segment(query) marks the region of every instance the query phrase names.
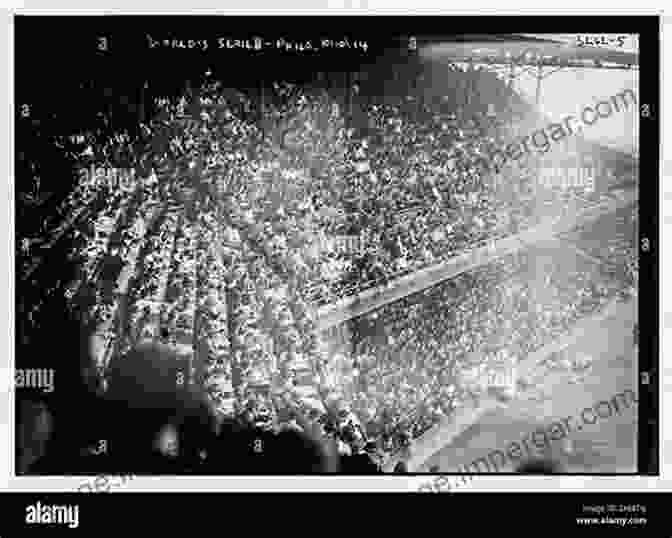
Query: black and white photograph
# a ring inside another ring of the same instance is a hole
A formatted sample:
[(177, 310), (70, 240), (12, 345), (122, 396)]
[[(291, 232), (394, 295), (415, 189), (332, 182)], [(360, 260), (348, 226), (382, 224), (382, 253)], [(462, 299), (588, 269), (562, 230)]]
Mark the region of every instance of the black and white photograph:
[[(424, 491), (457, 490), (478, 474), (643, 474), (657, 468), (657, 435), (652, 434), (655, 396), (657, 359), (657, 173), (655, 163), (640, 190), (640, 138), (653, 163), (658, 160), (657, 62), (645, 50), (658, 50), (658, 16), (578, 17), (231, 16), (217, 15), (15, 15), (14, 48), (15, 463), (15, 476), (116, 475), (118, 488), (142, 475), (348, 475), (427, 474)], [(647, 294), (639, 320), (640, 258)], [(646, 71), (653, 73), (653, 93), (647, 94)]]

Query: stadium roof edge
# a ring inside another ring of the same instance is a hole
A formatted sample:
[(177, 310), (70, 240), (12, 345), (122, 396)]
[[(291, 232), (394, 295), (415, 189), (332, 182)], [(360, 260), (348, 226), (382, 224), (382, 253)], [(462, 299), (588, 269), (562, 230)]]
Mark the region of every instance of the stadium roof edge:
[(513, 57), (517, 64), (527, 64), (536, 65), (538, 61), (534, 58), (527, 60), (523, 57), (527, 51), (537, 52), (540, 58), (553, 59), (561, 65), (580, 67), (582, 63), (586, 63), (597, 68), (605, 68), (609, 65), (628, 66), (638, 66), (640, 56), (636, 53), (597, 47), (583, 47), (571, 45), (561, 41), (541, 40), (530, 38), (525, 39), (452, 41), (448, 39), (433, 42), (418, 40), (418, 47), (426, 59), (454, 61), (481, 61), (499, 63), (509, 63)]

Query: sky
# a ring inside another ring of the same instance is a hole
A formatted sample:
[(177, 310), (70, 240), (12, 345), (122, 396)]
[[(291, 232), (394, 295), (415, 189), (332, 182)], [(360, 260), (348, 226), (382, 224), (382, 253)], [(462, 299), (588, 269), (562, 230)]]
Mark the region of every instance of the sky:
[[(632, 89), (638, 97), (638, 70), (602, 69), (571, 69), (567, 68), (550, 75), (542, 83), (542, 87), (540, 105), (543, 113), (554, 119), (560, 119), (569, 114), (578, 116), (584, 107), (593, 106), (603, 99), (608, 99), (626, 89)], [(616, 112), (609, 117), (601, 119), (582, 131), (585, 138), (630, 152), (637, 149), (638, 133), (638, 119), (637, 108), (633, 106), (629, 109)], [(535, 101), (536, 81), (534, 77), (527, 75), (520, 75), (516, 85), (516, 90), (531, 101)], [(563, 41), (575, 46), (577, 39), (577, 34), (525, 34), (535, 37), (543, 37)], [(628, 52), (637, 52), (636, 36), (631, 36), (625, 42), (623, 48), (613, 49)], [(551, 72), (551, 67), (545, 72)]]
[[(638, 69), (581, 68), (548, 66), (543, 68), (543, 78), (540, 95), (539, 111), (551, 120), (561, 122), (569, 115), (580, 118), (585, 107), (595, 108), (600, 101), (609, 101), (626, 90), (631, 90), (638, 97)], [(583, 129), (582, 134), (586, 139), (630, 153), (636, 153), (638, 149), (638, 107), (631, 103), (629, 108), (614, 112), (607, 117), (602, 117), (592, 125)], [(525, 36), (549, 39), (561, 43), (560, 49), (570, 58), (583, 51), (593, 54), (587, 47), (597, 48), (600, 52), (595, 56), (605, 62), (607, 52), (617, 51), (633, 54), (638, 53), (638, 40), (636, 35), (598, 34), (521, 34)], [(538, 50), (542, 48), (528, 43), (513, 40), (509, 42), (487, 43), (440, 43), (425, 47), (422, 53), (430, 61), (436, 60), (439, 67), (450, 58), (469, 56), (480, 54), (502, 54), (506, 50), (515, 57), (523, 54), (527, 50)], [(518, 75), (514, 83), (514, 89), (533, 105), (536, 101), (536, 67), (528, 66), (525, 74), (521, 66), (516, 68)], [(508, 74), (508, 69), (504, 64), (498, 69), (481, 63), (480, 66), (497, 71), (505, 78)], [(557, 47), (552, 47), (548, 49), (550, 56)], [(605, 39), (610, 45), (604, 46)], [(604, 104), (600, 110), (606, 111)]]

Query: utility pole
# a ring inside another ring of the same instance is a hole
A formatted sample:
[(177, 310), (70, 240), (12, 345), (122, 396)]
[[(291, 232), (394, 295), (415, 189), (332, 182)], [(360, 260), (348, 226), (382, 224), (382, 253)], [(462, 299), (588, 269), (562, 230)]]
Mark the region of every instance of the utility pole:
[(352, 108), (352, 98), (351, 75), (349, 71), (344, 72), (346, 91), (347, 106), (348, 116), (352, 118), (353, 109)]
[(509, 78), (509, 86), (512, 91), (514, 88), (514, 81), (516, 77), (515, 70), (515, 63), (512, 58), (510, 61)]
[(147, 98), (146, 91), (148, 88), (148, 81), (145, 80), (141, 86), (138, 107), (138, 117), (139, 123), (144, 124), (146, 123), (146, 117), (147, 113), (146, 106)]
[(541, 92), (541, 84), (543, 77), (543, 68), (540, 60), (537, 66), (537, 70), (536, 81), (537, 81), (536, 88), (536, 104), (538, 108), (540, 104)]
[(259, 118), (263, 123), (263, 121), (265, 114), (265, 83), (264, 78), (260, 79), (260, 118)]

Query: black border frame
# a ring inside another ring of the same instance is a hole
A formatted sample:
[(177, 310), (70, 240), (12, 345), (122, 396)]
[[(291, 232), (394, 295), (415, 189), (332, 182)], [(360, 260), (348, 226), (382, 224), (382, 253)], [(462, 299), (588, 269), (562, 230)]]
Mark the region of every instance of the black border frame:
[[(650, 117), (640, 117), (640, 175), (648, 179), (639, 183), (640, 205), (646, 201), (646, 211), (640, 211), (640, 271), (639, 316), (640, 324), (639, 363), (640, 373), (648, 373), (650, 383), (644, 384), (640, 374), (638, 461), (638, 475), (659, 476), (660, 381), (659, 376), (659, 230), (660, 84), (660, 15), (520, 16), (467, 16), (455, 15), (433, 16), (296, 16), (232, 16), (216, 14), (163, 16), (159, 15), (55, 16), (15, 15), (15, 36), (44, 42), (55, 32), (71, 43), (74, 35), (80, 40), (93, 39), (101, 32), (120, 32), (126, 39), (124, 46), (130, 53), (150, 27), (176, 28), (174, 26), (197, 28), (209, 33), (230, 23), (233, 28), (251, 27), (257, 33), (266, 31), (270, 34), (303, 35), (308, 27), (312, 33), (324, 29), (332, 34), (373, 36), (380, 35), (437, 35), (458, 26), (462, 34), (504, 36), (535, 28), (538, 33), (558, 33), (570, 29), (575, 32), (639, 34), (640, 107), (647, 104), (651, 111)], [(15, 52), (15, 65), (21, 66), (26, 51), (17, 46)], [(139, 53), (133, 69), (140, 69), (147, 59)], [(35, 47), (37, 54), (49, 55), (47, 48)], [(644, 238), (649, 239), (650, 249), (644, 251), (642, 247)], [(96, 51), (83, 54), (88, 58), (96, 58)], [(385, 37), (380, 41), (395, 42), (394, 38)], [(280, 19), (284, 28), (277, 29)], [(508, 34), (500, 34), (504, 27)], [(647, 178), (659, 178), (653, 182)], [(21, 96), (15, 93), (18, 102)]]

